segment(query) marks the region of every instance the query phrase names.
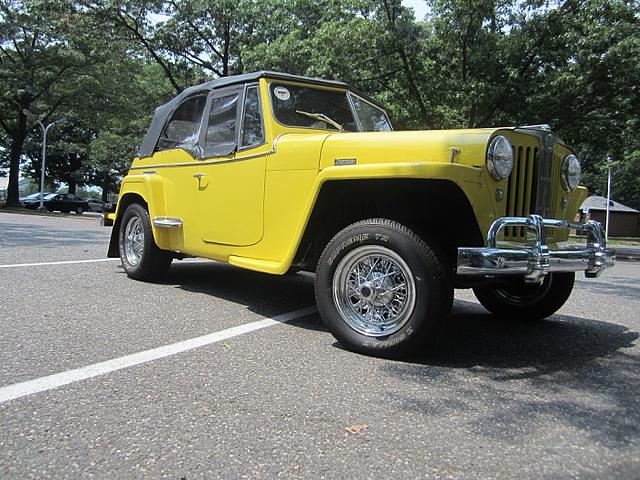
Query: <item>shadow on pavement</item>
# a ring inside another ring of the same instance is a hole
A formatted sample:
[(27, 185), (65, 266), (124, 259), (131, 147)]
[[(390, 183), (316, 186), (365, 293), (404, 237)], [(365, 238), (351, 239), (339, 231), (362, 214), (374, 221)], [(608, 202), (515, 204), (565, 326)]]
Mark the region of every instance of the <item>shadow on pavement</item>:
[[(610, 446), (627, 444), (640, 435), (640, 405), (636, 387), (640, 382), (640, 357), (624, 350), (633, 346), (640, 335), (621, 325), (564, 315), (555, 315), (548, 320), (530, 323), (497, 319), (476, 303), (457, 300), (450, 318), (437, 344), (404, 361), (373, 360), (372, 373), (387, 375), (410, 386), (401, 393), (391, 389), (387, 394), (390, 400), (406, 409), (433, 416), (468, 415), (471, 428), (489, 436), (535, 435), (539, 424), (551, 418), (570, 425), (583, 435), (590, 435)], [(314, 304), (313, 276), (308, 274), (273, 276), (248, 271), (217, 263), (178, 263), (171, 268), (166, 282), (184, 290), (210, 295), (243, 305), (257, 314), (271, 316)], [(293, 327), (326, 332), (317, 314), (289, 323)]]
[(405, 397), (401, 400), (409, 409), (440, 416), (464, 414), (478, 410), (479, 404), (488, 406), (484, 414), (472, 420), (472, 427), (490, 436), (499, 435), (506, 437), (535, 432), (537, 424), (552, 417), (558, 422), (566, 423), (608, 445), (615, 446), (637, 441), (640, 434), (640, 404), (636, 387), (640, 381), (640, 355), (623, 351), (633, 346), (640, 335), (621, 325), (563, 315), (555, 315), (548, 320), (530, 323), (496, 319), (476, 303), (456, 301), (451, 319), (437, 345), (403, 362), (390, 363), (382, 367), (386, 374), (417, 384), (433, 386), (433, 400)]
[(313, 276), (308, 274), (290, 274), (279, 276), (250, 271), (221, 263), (208, 261), (186, 262), (174, 261), (168, 273), (162, 283), (174, 285), (178, 288), (190, 292), (205, 294), (231, 302), (246, 306), (251, 312), (268, 317), (315, 305), (315, 299), (313, 289)]

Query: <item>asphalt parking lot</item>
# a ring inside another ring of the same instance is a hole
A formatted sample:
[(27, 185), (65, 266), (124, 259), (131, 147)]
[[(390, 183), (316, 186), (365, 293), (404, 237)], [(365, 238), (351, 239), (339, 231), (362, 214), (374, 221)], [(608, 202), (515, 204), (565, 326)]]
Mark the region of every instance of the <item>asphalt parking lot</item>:
[(117, 261), (104, 261), (110, 229), (98, 227), (97, 219), (0, 214), (0, 479), (51, 478), (375, 478), (604, 478), (640, 478), (640, 333), (640, 263), (622, 262), (596, 280), (579, 279), (568, 305), (549, 320), (532, 324), (496, 320), (485, 311), (468, 291), (457, 292), (453, 313), (440, 345), (407, 361), (390, 361), (356, 355), (341, 349), (313, 311), (313, 276), (306, 274), (273, 277), (201, 260), (175, 262), (163, 283), (147, 284), (128, 279)]

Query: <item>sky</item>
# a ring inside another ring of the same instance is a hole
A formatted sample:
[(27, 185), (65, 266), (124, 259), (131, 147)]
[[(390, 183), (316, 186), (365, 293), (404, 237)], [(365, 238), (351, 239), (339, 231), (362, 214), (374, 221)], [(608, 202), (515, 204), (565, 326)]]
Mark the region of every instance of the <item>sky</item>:
[(402, 0), (402, 4), (407, 7), (414, 8), (415, 16), (417, 20), (422, 20), (426, 14), (428, 9), (426, 0)]

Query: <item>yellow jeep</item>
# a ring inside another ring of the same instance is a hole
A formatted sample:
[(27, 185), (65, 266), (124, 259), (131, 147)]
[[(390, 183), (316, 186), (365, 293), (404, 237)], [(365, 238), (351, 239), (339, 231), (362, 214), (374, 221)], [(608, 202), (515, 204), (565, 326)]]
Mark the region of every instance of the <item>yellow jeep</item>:
[[(294, 269), (316, 272), (316, 296), (320, 314), (336, 338), (350, 350), (376, 355), (397, 357), (429, 339), (451, 308), (454, 288), (472, 288), (482, 304), (496, 315), (530, 319), (547, 318), (564, 304), (572, 290), (575, 271), (582, 270), (591, 278), (614, 263), (614, 251), (607, 249), (599, 223), (573, 224), (575, 214), (587, 191), (578, 185), (581, 166), (573, 151), (545, 126), (433, 131), (394, 131), (385, 110), (373, 99), (344, 83), (273, 72), (261, 72), (217, 79), (188, 89), (155, 111), (148, 133), (122, 184), (116, 211), (106, 217), (106, 225), (114, 225), (108, 257), (120, 257), (126, 273), (134, 279), (151, 280), (166, 272), (173, 258), (202, 257), (278, 276)], [(588, 242), (579, 249), (567, 248), (569, 229), (587, 234)]]

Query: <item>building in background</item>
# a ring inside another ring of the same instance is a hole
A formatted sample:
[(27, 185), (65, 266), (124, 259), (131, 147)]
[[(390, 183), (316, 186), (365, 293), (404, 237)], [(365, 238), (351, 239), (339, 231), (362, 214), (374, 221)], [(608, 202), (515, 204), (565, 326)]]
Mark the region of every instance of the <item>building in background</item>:
[[(0, 176), (0, 203), (4, 203), (6, 201), (8, 184), (9, 179), (8, 175), (6, 176)], [(24, 193), (30, 193), (26, 190), (31, 186), (29, 180), (22, 178), (20, 178), (18, 183), (19, 193), (21, 195)]]
[[(609, 209), (610, 215), (608, 233), (609, 237), (640, 237), (640, 212), (617, 202), (611, 200)], [(607, 198), (600, 196), (589, 196), (583, 203), (579, 210), (581, 221), (594, 220), (601, 222), (604, 226), (606, 220)]]

